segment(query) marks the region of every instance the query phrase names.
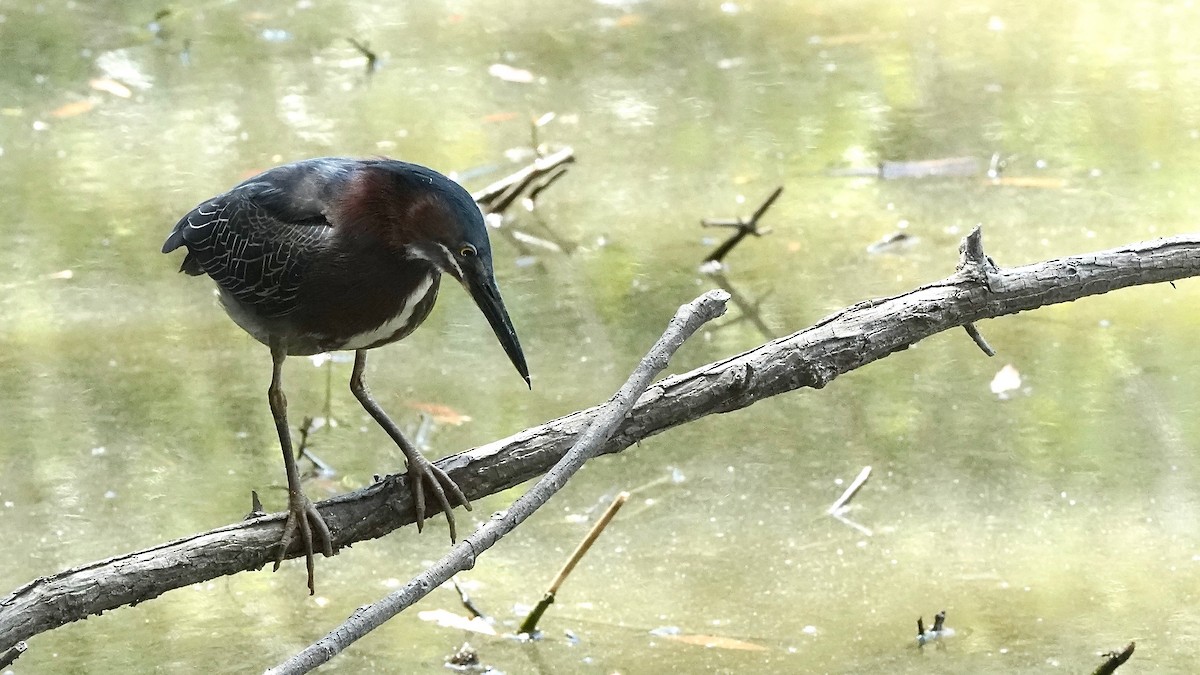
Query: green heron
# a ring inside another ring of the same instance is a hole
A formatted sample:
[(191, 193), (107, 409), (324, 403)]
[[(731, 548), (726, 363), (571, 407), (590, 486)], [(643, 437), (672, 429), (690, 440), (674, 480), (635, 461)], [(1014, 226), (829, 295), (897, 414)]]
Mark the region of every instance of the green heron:
[(436, 300), (441, 274), (448, 274), (464, 286), (487, 319), (505, 352), (528, 385), (529, 375), (523, 353), (496, 284), (486, 224), (478, 207), (462, 187), (436, 171), (414, 164), (388, 159), (315, 158), (272, 168), (197, 206), (174, 226), (162, 249), (164, 253), (187, 247), (181, 271), (194, 276), (206, 274), (216, 282), (224, 309), (234, 322), (269, 349), (274, 363), (268, 398), (283, 453), (289, 493), (288, 512), (275, 563), (276, 570), (298, 533), (305, 551), (310, 594), (313, 590), (314, 540), (326, 556), (332, 555), (332, 540), (326, 523), (303, 491), (292, 448), (281, 377), (285, 357), (348, 349), (356, 352), (349, 389), (404, 453), (419, 529), (424, 525), (426, 486), (448, 518), (451, 540), (455, 540), (454, 502), (470, 509), (469, 502), (455, 483), (408, 441), (371, 395), (364, 380), (367, 350), (403, 339), (427, 318)]

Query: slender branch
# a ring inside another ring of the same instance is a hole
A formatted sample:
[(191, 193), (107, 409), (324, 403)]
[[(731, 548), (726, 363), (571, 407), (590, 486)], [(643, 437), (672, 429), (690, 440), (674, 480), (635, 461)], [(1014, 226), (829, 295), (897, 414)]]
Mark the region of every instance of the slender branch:
[(587, 552), (630, 496), (628, 492), (621, 492), (613, 500), (576, 548), (555, 577), (548, 588), (547, 593), (552, 594), (556, 593), (581, 559)]
[[(1116, 249), (1056, 259), (1016, 268), (964, 269), (944, 279), (896, 296), (863, 302), (837, 312), (809, 328), (739, 354), (657, 382), (642, 397), (601, 452), (616, 453), (643, 439), (707, 415), (741, 409), (765, 398), (805, 387), (822, 388), (836, 377), (912, 345), (936, 333), (970, 323), (1133, 286), (1200, 275), (1200, 233), (1131, 244)], [(270, 561), (285, 516), (275, 513), (40, 577), (0, 597), (0, 653), (41, 632), (125, 605), (141, 603), (173, 589), (261, 567)], [(580, 411), (443, 460), (439, 462), (472, 501), (512, 487), (543, 473), (560, 459), (596, 414), (595, 409)], [(413, 521), (410, 491), (378, 484), (322, 502), (317, 506), (331, 529), (335, 548), (382, 536)]]
[(621, 492), (613, 500), (566, 561), (545, 592), (543, 597), (527, 616), (518, 629), (519, 634), (533, 634), (540, 619), (548, 607), (555, 601), (556, 593), (569, 575), (614, 517), (630, 496), (630, 492)]
[(449, 553), (401, 588), (375, 603), (358, 609), (344, 623), (316, 642), (268, 672), (275, 675), (306, 673), (327, 661), (353, 643), (423, 597), (459, 572), (473, 567), (477, 558), (541, 507), (590, 459), (598, 454), (605, 443), (619, 427), (654, 377), (666, 367), (671, 356), (700, 326), (723, 313), (728, 296), (724, 291), (714, 290), (681, 307), (671, 321), (666, 331), (642, 360), (626, 382), (610, 400), (599, 408), (587, 428), (563, 458), (505, 511), (497, 515), (453, 547)]

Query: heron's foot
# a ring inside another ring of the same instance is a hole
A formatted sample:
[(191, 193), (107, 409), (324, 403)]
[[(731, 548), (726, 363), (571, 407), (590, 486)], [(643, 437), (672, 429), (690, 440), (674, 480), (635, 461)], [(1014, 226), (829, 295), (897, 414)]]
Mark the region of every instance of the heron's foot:
[(457, 542), (456, 524), (452, 509), (456, 505), (462, 505), (467, 511), (471, 510), (470, 503), (456, 483), (442, 470), (419, 453), (407, 457), (409, 485), (413, 496), (418, 532), (423, 530), (425, 514), (425, 487), (428, 486), (440, 509), (446, 516), (449, 526), (451, 542)]
[(308, 497), (301, 491), (289, 491), (289, 502), (288, 515), (278, 547), (274, 570), (278, 570), (298, 534), (305, 556), (309, 591), (311, 595), (315, 593), (314, 572), (314, 542), (320, 547), (320, 551), (327, 557), (333, 556), (331, 533), (323, 518)]

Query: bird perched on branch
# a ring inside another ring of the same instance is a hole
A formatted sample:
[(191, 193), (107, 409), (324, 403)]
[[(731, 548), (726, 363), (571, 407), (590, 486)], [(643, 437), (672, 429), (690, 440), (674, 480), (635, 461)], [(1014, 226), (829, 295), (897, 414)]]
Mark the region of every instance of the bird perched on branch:
[(288, 516), (277, 552), (276, 570), (298, 535), (306, 557), (309, 590), (313, 592), (313, 548), (332, 556), (332, 539), (325, 521), (302, 490), (291, 442), (281, 374), (284, 357), (350, 349), (356, 353), (349, 385), (356, 398), (404, 452), (419, 529), (425, 517), (425, 489), (429, 490), (449, 521), (451, 538), (455, 539), (454, 504), (471, 505), (456, 484), (409, 442), (370, 394), (364, 379), (367, 351), (405, 338), (428, 317), (437, 296), (441, 274), (447, 274), (464, 286), (488, 321), (507, 355), (526, 383), (530, 382), (524, 355), (497, 286), (486, 227), (479, 208), (463, 188), (440, 173), (416, 164), (386, 159), (316, 158), (276, 167), (247, 180), (227, 192), (201, 203), (174, 226), (162, 249), (165, 254), (183, 246), (188, 250), (180, 271), (195, 276), (206, 274), (216, 282), (225, 311), (240, 327), (271, 350), (273, 369), (268, 398), (283, 453), (288, 486)]

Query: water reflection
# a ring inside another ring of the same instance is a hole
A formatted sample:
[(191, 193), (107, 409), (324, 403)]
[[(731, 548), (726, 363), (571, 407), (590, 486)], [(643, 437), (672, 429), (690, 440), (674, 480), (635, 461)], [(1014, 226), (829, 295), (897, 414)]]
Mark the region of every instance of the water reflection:
[[(372, 378), (385, 408), (445, 404), (473, 419), (433, 434), (440, 453), (482, 443), (608, 397), (676, 308), (712, 283), (695, 269), (709, 249), (697, 221), (787, 186), (769, 217), (775, 232), (731, 256), (727, 278), (760, 302), (762, 322), (780, 332), (798, 330), (841, 306), (943, 277), (956, 264), (958, 240), (978, 222), (998, 263), (1015, 264), (1189, 230), (1198, 216), (1190, 167), (1199, 161), (1195, 8), (1182, 4), (1076, 3), (838, 5), (815, 3), (379, 4), (193, 5), (159, 18), (166, 35), (147, 28), (162, 5), (65, 2), (0, 6), (0, 79), (9, 95), (0, 108), (0, 405), (6, 430), (0, 450), (0, 575), (11, 587), (44, 573), (228, 523), (247, 511), (249, 490), (281, 485), (270, 419), (260, 402), (269, 377), (261, 347), (239, 335), (202, 284), (182, 284), (157, 248), (177, 213), (256, 169), (308, 155), (389, 153), (449, 171), (502, 164), (505, 150), (527, 144), (530, 117), (557, 111), (542, 140), (573, 145), (580, 162), (539, 204), (538, 216), (576, 248), (568, 255), (529, 249), (538, 264), (514, 265), (519, 249), (497, 238), (498, 276), (528, 351), (535, 390), (523, 393), (466, 296), (448, 292), (424, 328), (374, 359)], [(481, 640), (483, 660), (509, 672), (993, 672), (1093, 669), (1097, 652), (1138, 640), (1138, 659), (1166, 672), (1191, 671), (1197, 631), (1197, 519), (1192, 285), (1142, 288), (980, 325), (1001, 356), (987, 361), (961, 333), (946, 333), (831, 384), (684, 427), (590, 466), (547, 510), (483, 559), (471, 574), (475, 599), (503, 619), (515, 602), (532, 603), (588, 525), (575, 516), (611, 493), (682, 473), (637, 495), (573, 577), (542, 625), (551, 638), (536, 646)], [(180, 671), (243, 672), (289, 654), (444, 551), (444, 531), (405, 532), (322, 561), (320, 601), (305, 597), (300, 567), (219, 580), (35, 638), (17, 672)], [(436, 669), (463, 637), (407, 617), (332, 664), (347, 671)], [(328, 491), (352, 489), (400, 461), (336, 386), (331, 408), (344, 425), (313, 440), (340, 472)], [(1040, 186), (992, 185), (981, 177), (884, 181), (827, 175), (843, 163), (992, 156), (1008, 157), (1007, 175), (1062, 180)], [(700, 336), (672, 364), (677, 372), (761, 343), (760, 330), (743, 321)], [(292, 408), (322, 415), (326, 373), (301, 362), (287, 366)], [(864, 465), (876, 471), (851, 514), (875, 533), (868, 538), (823, 513)], [(945, 609), (958, 634), (940, 651), (913, 648), (913, 621)], [(701, 647), (650, 632), (663, 627), (756, 644), (766, 651)], [(1002, 402), (988, 387), (1006, 362), (1022, 375), (1022, 389)], [(866, 248), (903, 224), (917, 244), (872, 255)], [(510, 82), (487, 73), (497, 63), (534, 73), (534, 82)], [(372, 77), (348, 36), (381, 55)], [(458, 610), (452, 591), (437, 591), (422, 606)], [(505, 506), (511, 494), (477, 504), (475, 519)], [(88, 84), (101, 77), (123, 84), (129, 98)], [(282, 489), (263, 490), (269, 509), (282, 505)]]

